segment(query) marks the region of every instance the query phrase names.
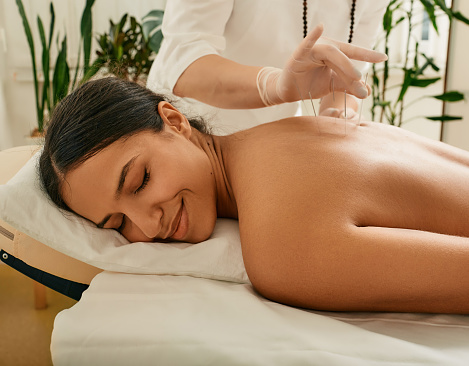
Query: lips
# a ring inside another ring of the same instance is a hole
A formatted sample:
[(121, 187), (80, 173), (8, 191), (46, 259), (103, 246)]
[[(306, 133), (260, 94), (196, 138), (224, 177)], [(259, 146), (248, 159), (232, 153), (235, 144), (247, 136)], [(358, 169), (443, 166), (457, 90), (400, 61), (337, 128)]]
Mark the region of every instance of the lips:
[(174, 240), (181, 240), (186, 236), (188, 229), (188, 214), (186, 208), (184, 204), (184, 200), (182, 200), (181, 208), (180, 209), (176, 217), (175, 223), (176, 222), (177, 224), (173, 234), (169, 236)]

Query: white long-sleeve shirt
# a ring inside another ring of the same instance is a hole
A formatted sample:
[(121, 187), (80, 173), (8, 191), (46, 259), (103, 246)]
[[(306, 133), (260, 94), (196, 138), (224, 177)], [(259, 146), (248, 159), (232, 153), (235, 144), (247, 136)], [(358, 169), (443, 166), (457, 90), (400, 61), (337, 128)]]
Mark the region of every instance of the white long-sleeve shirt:
[[(177, 80), (188, 66), (200, 57), (211, 54), (216, 54), (242, 64), (256, 66), (272, 66), (282, 68), (297, 46), (303, 38), (303, 0), (167, 0), (162, 29), (164, 37), (163, 43), (150, 72), (147, 85), (150, 89), (161, 92), (172, 92)], [(219, 109), (185, 97), (190, 112), (210, 117), (217, 133), (229, 133), (239, 129), (251, 127), (258, 124), (291, 116), (295, 114), (298, 108), (297, 103), (293, 103), (259, 109), (243, 110), (233, 110)], [(350, 16), (352, 0), (309, 0), (307, 10), (308, 31), (321, 22), (325, 27), (324, 35), (339, 41), (348, 42), (350, 28)], [(380, 32), (383, 15), (389, 0), (356, 0), (353, 43), (368, 48), (373, 47)]]

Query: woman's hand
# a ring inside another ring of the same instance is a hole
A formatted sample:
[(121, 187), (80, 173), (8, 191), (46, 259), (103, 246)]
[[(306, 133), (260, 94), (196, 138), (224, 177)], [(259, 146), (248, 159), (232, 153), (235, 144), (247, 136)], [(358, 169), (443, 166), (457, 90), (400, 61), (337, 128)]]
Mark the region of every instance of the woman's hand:
[(385, 54), (375, 51), (321, 37), (323, 30), (323, 26), (319, 25), (304, 39), (287, 62), (283, 70), (269, 67), (261, 69), (258, 75), (257, 84), (261, 98), (265, 105), (271, 105), (297, 101), (303, 99), (316, 99), (328, 94), (333, 91), (344, 91), (364, 100), (369, 94), (369, 90), (361, 80), (361, 72), (355, 68), (351, 60), (357, 60), (375, 63), (384, 61), (388, 58)]

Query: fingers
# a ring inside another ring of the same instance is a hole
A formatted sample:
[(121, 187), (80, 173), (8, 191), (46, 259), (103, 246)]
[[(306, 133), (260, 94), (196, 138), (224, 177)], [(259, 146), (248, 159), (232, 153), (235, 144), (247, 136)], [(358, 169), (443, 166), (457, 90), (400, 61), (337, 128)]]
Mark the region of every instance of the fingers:
[(312, 47), (318, 40), (321, 36), (324, 30), (324, 28), (323, 24), (320, 24), (313, 28), (313, 29), (305, 38), (303, 42), (308, 47)]
[(322, 24), (321, 25), (316, 26), (299, 45), (295, 50), (292, 55), (291, 59), (296, 62), (295, 63), (297, 67), (299, 63), (305, 62), (305, 66), (310, 66), (310, 54), (312, 49), (321, 36), (323, 32), (324, 28)]
[(330, 92), (332, 93), (333, 91), (337, 92), (345, 92), (352, 95), (356, 96), (357, 98), (364, 99), (370, 95), (371, 95), (371, 87), (367, 84), (365, 85), (364, 81), (360, 80), (355, 80), (351, 82), (344, 81), (347, 80), (339, 76), (341, 75), (333, 74), (334, 82), (332, 91), (332, 82), (331, 84), (331, 88)]
[(367, 89), (367, 97), (371, 95), (372, 91), (372, 88), (371, 87), (367, 82), (365, 86)]
[(354, 67), (353, 63), (339, 50), (332, 46), (328, 46), (331, 47), (328, 51), (323, 53), (325, 60), (323, 61), (325, 65), (334, 71), (334, 81), (337, 81), (335, 88), (340, 91), (347, 90), (348, 93), (356, 96), (362, 99), (367, 97), (369, 93), (363, 82), (361, 80), (362, 75), (360, 71)]
[(355, 60), (368, 62), (375, 63), (386, 61), (388, 59), (387, 55), (383, 53), (351, 44), (337, 41), (331, 39), (326, 37), (322, 37), (321, 40), (326, 43), (334, 45), (348, 57)]

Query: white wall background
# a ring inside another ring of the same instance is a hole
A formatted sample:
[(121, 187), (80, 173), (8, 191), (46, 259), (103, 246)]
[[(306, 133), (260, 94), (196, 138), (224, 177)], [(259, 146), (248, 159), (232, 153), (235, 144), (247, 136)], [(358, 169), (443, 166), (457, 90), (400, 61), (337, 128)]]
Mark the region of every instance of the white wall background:
[[(458, 90), (464, 93), (469, 101), (469, 26), (457, 23), (453, 23), (450, 48), (450, 58), (448, 64), (447, 90)], [(458, 147), (469, 150), (469, 106), (467, 101), (463, 103), (447, 104), (446, 109), (446, 114), (463, 116), (463, 120), (455, 122), (448, 123), (443, 126), (443, 141)], [(455, 9), (460, 11), (467, 16), (469, 13), (469, 1), (465, 0), (453, 0)]]
[(9, 127), (7, 114), (6, 95), (6, 90), (4, 81), (6, 77), (6, 59), (7, 55), (6, 42), (6, 37), (4, 23), (4, 12), (0, 12), (0, 151), (2, 147), (11, 146), (12, 138)]
[[(35, 126), (36, 117), (30, 55), (20, 16), (14, 0), (0, 0), (0, 150), (27, 143), (25, 138)], [(103, 33), (108, 29), (109, 19), (116, 21), (126, 12), (140, 18), (153, 9), (164, 9), (165, 0), (96, 0), (93, 10), (93, 33)], [(466, 43), (469, 38), (469, 26), (455, 23), (452, 30), (452, 40), (449, 65), (448, 82), (448, 90), (456, 89), (466, 93), (469, 101), (469, 69), (466, 61), (469, 56), (469, 48)], [(69, 53), (75, 60), (78, 46), (80, 19), (85, 0), (54, 0), (56, 14), (56, 29), (60, 29), (60, 34), (68, 33)], [(467, 103), (448, 104), (446, 111), (448, 114), (463, 115), (465, 121), (448, 123), (444, 127), (444, 141), (469, 150), (469, 112)], [(47, 29), (49, 20), (49, 0), (23, 0), (24, 5), (34, 33), (37, 38), (35, 15), (39, 13)], [(409, 123), (404, 127), (438, 140), (440, 133), (439, 123), (430, 122), (421, 118)], [(431, 28), (430, 36), (433, 41), (423, 46), (434, 52), (434, 56), (444, 58), (446, 54), (446, 46), (438, 43), (445, 41), (445, 30), (442, 26), (439, 39)], [(427, 103), (415, 105), (410, 113), (417, 115), (440, 115), (441, 103), (429, 98)], [(403, 43), (403, 33), (395, 32), (396, 36), (392, 43), (393, 51), (389, 57), (398, 64), (402, 54), (397, 46)], [(454, 6), (464, 14), (469, 16), (469, 0), (454, 0)], [(443, 83), (434, 86), (437, 90), (425, 89), (426, 94), (438, 94), (442, 92)], [(38, 61), (40, 56), (39, 41), (36, 37), (36, 51)], [(364, 105), (364, 118), (369, 118), (367, 104)], [(412, 92), (418, 97), (422, 90), (415, 88)]]

